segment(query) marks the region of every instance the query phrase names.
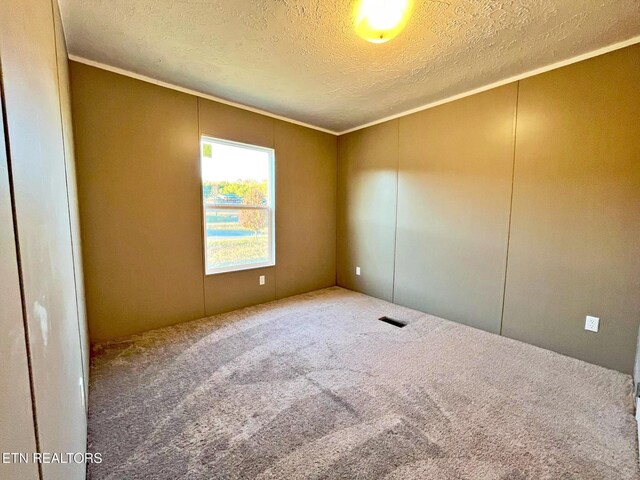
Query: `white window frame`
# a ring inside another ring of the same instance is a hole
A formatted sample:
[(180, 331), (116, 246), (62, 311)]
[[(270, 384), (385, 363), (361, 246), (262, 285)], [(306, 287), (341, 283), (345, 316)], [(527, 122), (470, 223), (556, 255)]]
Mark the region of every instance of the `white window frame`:
[[(271, 148), (227, 140), (205, 135), (200, 135), (200, 172), (202, 172), (203, 152), (203, 146), (204, 142), (220, 144), (266, 152), (269, 159), (269, 177), (267, 181), (268, 189), (267, 206), (251, 206), (240, 204), (229, 204), (223, 205), (205, 201), (203, 188), (204, 180), (201, 175), (200, 187), (202, 208), (203, 236), (203, 247), (204, 271), (206, 276), (237, 271), (241, 271), (275, 266), (276, 262), (275, 251), (275, 205), (275, 150)], [(268, 238), (269, 258), (266, 262), (262, 262), (209, 269), (207, 258), (207, 210), (224, 210), (265, 210), (268, 217)]]

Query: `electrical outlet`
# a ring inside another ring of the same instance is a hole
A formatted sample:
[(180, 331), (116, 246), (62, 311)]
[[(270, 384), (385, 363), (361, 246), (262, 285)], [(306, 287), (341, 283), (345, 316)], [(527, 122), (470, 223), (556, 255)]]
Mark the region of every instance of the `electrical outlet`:
[(601, 320), (597, 317), (590, 316), (586, 316), (585, 325), (585, 330), (594, 332), (598, 332), (599, 328), (599, 320)]
[(259, 278), (259, 285), (265, 285), (266, 281), (265, 282), (265, 277), (264, 275), (260, 275)]
[(359, 266), (357, 266), (355, 270), (356, 275), (359, 275), (357, 276), (361, 275), (361, 271)]

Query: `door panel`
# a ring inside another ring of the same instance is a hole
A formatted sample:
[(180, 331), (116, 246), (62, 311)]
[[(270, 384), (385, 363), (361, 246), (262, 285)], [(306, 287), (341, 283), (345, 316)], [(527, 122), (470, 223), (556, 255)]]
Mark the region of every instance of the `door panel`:
[[(3, 79), (6, 106), (8, 139), (10, 148), (15, 207), (24, 292), (24, 301), (29, 336), (35, 405), (40, 448), (44, 452), (84, 452), (86, 448), (86, 423), (83, 379), (73, 265), (72, 247), (66, 182), (52, 5), (50, 0), (10, 0), (0, 3), (0, 51), (2, 55)], [(43, 479), (66, 479), (85, 478), (85, 465), (73, 464), (42, 464)]]
[[(0, 370), (0, 452), (35, 452), (36, 449), (24, 327), (19, 285), (18, 264), (13, 224), (3, 119), (0, 114), (0, 289), (2, 296), (0, 303), (0, 349), (2, 366)], [(13, 464), (0, 464), (0, 478), (8, 480), (36, 479), (39, 475), (35, 464)]]

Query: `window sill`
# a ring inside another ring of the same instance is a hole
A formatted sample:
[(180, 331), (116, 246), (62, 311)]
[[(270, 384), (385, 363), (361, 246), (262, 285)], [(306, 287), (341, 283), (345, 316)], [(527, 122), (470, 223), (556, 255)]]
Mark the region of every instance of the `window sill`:
[(205, 277), (213, 276), (223, 274), (236, 272), (250, 270), (260, 269), (264, 268), (275, 267), (275, 262), (265, 262), (267, 263), (253, 264), (242, 266), (234, 266), (217, 269), (205, 273)]

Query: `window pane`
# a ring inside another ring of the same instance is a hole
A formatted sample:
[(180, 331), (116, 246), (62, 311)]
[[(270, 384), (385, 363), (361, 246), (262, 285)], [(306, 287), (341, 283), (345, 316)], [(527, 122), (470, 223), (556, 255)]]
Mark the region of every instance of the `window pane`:
[(274, 217), (273, 213), (274, 185), (274, 150), (267, 148), (237, 143), (202, 136), (201, 143), (201, 160), (203, 197), (205, 217), (205, 269), (207, 274), (211, 274), (234, 270), (275, 264)]
[(217, 209), (209, 207), (206, 211), (206, 227), (207, 271), (214, 269), (268, 262), (270, 258), (268, 227), (270, 222), (268, 211), (264, 209)]
[(268, 150), (215, 142), (204, 139), (202, 147), (202, 164), (203, 190), (205, 202), (220, 205), (267, 205), (270, 197), (269, 186), (269, 180), (271, 169), (271, 156)]

